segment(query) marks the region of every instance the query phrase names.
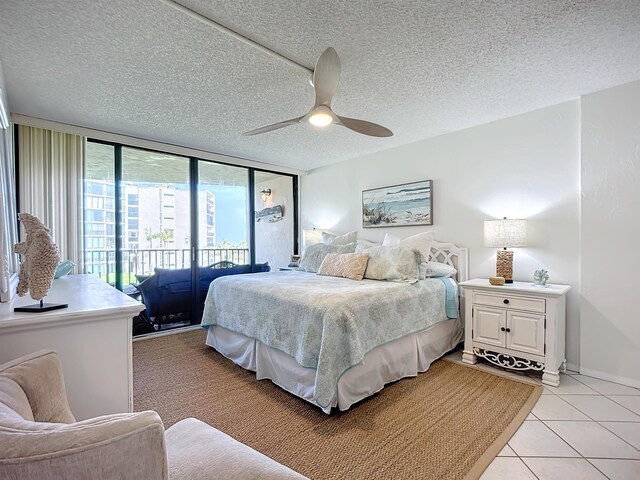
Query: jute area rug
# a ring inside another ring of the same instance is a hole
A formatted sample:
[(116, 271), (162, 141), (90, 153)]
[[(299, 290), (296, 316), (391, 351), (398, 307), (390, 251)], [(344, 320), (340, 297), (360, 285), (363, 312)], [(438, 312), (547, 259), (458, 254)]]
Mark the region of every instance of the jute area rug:
[[(221, 430), (242, 442), (312, 479), (477, 479), (524, 420), (541, 394), (542, 388), (446, 361), (436, 361), (426, 373), (396, 382), (347, 411), (326, 415), (317, 408), (279, 388), (267, 380), (257, 381), (254, 374), (237, 366), (205, 344), (205, 330), (196, 330), (133, 343), (134, 411), (156, 410), (167, 427), (185, 417), (195, 417)], [(198, 449), (206, 449), (207, 445), (193, 445)]]

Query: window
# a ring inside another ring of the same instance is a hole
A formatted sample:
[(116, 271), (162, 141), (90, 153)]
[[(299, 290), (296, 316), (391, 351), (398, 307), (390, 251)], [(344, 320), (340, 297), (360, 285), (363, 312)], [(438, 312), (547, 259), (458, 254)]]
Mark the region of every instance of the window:
[(88, 181), (87, 182), (85, 186), (85, 193), (88, 194), (92, 194), (100, 196), (104, 195), (103, 190), (104, 192), (104, 184), (100, 183)]
[(105, 216), (105, 211), (103, 210), (95, 210), (91, 209), (91, 210), (87, 209), (89, 210), (85, 210), (85, 221), (92, 222), (104, 222)]
[[(264, 224), (277, 230), (278, 243), (268, 252), (263, 249), (259, 262), (268, 262), (274, 267), (288, 264), (290, 255), (296, 252), (297, 207), (293, 190), (297, 184), (297, 178), (290, 175), (271, 174), (246, 167), (235, 166), (103, 142), (88, 140), (84, 200), (85, 217), (84, 244), (87, 270), (100, 275), (102, 279), (121, 289), (137, 281), (136, 276), (153, 274), (155, 268), (190, 269), (226, 260), (239, 264), (254, 264), (253, 250), (258, 242), (255, 212), (264, 208), (262, 204), (249, 202), (254, 182), (274, 182), (272, 201), (279, 201), (286, 214), (286, 222)], [(197, 309), (187, 313), (188, 323), (199, 323), (200, 313)], [(279, 256), (271, 254), (276, 250), (281, 250)], [(194, 289), (194, 299), (201, 294)], [(195, 260), (191, 255), (195, 247)]]

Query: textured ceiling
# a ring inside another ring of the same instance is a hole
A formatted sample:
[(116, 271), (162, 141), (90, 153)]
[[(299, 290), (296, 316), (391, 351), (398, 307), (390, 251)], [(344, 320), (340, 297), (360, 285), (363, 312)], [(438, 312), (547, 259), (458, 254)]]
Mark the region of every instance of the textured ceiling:
[(324, 48), (334, 46), (342, 59), (342, 77), (333, 105), (338, 114), (373, 121), (392, 129), (395, 135), (389, 139), (369, 138), (335, 126), (319, 131), (304, 123), (255, 137), (243, 137), (241, 132), (304, 114), (312, 104), (314, 95), (304, 72), (232, 38), (156, 0), (51, 0), (47, 1), (3, 0), (0, 4), (0, 61), (3, 67), (11, 112), (307, 170), (320, 166), (562, 102), (582, 94), (640, 79), (640, 0), (579, 1), (543, 0), (532, 2), (500, 1), (368, 1), (246, 0), (224, 1), (180, 0), (182, 4), (310, 68)]

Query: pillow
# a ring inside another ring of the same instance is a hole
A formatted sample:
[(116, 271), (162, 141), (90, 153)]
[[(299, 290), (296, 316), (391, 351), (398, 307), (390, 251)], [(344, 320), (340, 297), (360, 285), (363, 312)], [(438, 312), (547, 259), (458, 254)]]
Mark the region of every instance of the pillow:
[(369, 260), (365, 271), (364, 278), (378, 280), (385, 280), (399, 282), (415, 283), (418, 279), (418, 266), (420, 262), (421, 255), (417, 250), (406, 247), (393, 247), (385, 246), (367, 247), (360, 245), (356, 247), (356, 253), (369, 253)]
[(381, 243), (379, 243), (363, 239), (358, 238), (356, 241), (357, 245), (361, 245), (370, 247), (377, 246), (381, 246)]
[(326, 256), (331, 253), (337, 253), (341, 254), (346, 253), (353, 253), (355, 249), (355, 244), (345, 245), (327, 245), (323, 243), (308, 245), (304, 252), (300, 262), (299, 270), (313, 273), (317, 272)]
[(447, 264), (442, 263), (438, 262), (422, 262), (419, 267), (419, 279), (422, 280), (426, 278), (435, 277), (454, 277), (458, 271), (455, 268)]
[(404, 239), (401, 239), (391, 234), (386, 234), (382, 244), (384, 246), (400, 246), (407, 247), (418, 250), (422, 256), (422, 262), (426, 262), (429, 261), (429, 257), (433, 240), (435, 235), (435, 231), (428, 231), (411, 236)]
[[(23, 389), (12, 379), (6, 376), (0, 375), (0, 411), (4, 410), (1, 414), (14, 416), (14, 414), (25, 420), (34, 421), (33, 413), (26, 395)], [(3, 404), (6, 408), (2, 408)]]
[(322, 237), (321, 242), (328, 245), (343, 245), (350, 244), (356, 242), (358, 231), (353, 231), (346, 234), (338, 236), (327, 232), (322, 232)]
[(345, 254), (327, 254), (322, 263), (317, 273), (319, 275), (341, 277), (356, 280), (362, 280), (366, 269), (369, 255), (366, 253), (347, 253)]

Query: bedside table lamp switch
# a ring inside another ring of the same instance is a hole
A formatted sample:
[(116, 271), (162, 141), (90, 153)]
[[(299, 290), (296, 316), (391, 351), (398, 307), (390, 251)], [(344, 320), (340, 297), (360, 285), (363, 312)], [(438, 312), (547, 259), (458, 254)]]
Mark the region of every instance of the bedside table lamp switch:
[(521, 247), (526, 247), (526, 220), (518, 219), (512, 219), (508, 220), (506, 217), (501, 220), (489, 220), (484, 222), (484, 243), (485, 247), (493, 247), (504, 248), (497, 252), (496, 269), (496, 276), (505, 278), (505, 283), (513, 283), (513, 252), (506, 248)]

